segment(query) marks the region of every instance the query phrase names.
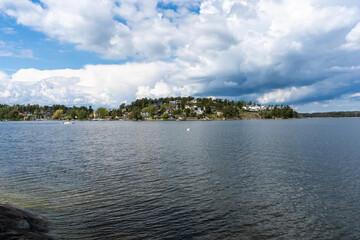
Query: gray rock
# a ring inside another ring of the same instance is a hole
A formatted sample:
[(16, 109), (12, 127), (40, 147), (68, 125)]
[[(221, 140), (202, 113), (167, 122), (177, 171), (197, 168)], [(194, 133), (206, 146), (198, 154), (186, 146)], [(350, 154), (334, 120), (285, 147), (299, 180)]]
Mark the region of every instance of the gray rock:
[(22, 210), (17, 208), (1, 204), (0, 205), (0, 239), (9, 240), (17, 239), (28, 240), (52, 240), (57, 239), (56, 237), (49, 235), (48, 224), (48, 220), (45, 218), (27, 211)]

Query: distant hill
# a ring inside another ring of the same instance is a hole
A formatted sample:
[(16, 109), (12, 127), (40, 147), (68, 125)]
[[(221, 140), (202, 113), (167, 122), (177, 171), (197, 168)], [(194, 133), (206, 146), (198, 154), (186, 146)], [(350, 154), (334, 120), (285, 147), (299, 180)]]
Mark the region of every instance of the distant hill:
[(310, 113), (299, 113), (300, 117), (309, 118), (341, 118), (356, 117), (360, 117), (360, 111), (342, 111), (338, 112), (328, 112)]
[(206, 98), (196, 98), (190, 96), (186, 97), (170, 97), (155, 99), (147, 98), (137, 99), (132, 103), (127, 105), (124, 103), (120, 105), (118, 109), (108, 109), (101, 107), (94, 111), (91, 106), (71, 107), (63, 105), (41, 106), (37, 104), (33, 105), (21, 105), (17, 104), (12, 106), (0, 104), (0, 120), (4, 121), (13, 120), (68, 120), (72, 119), (77, 120), (96, 120), (100, 119), (113, 120), (209, 120), (226, 120), (249, 119), (281, 119), (298, 118), (298, 113), (287, 105), (271, 105), (267, 106), (245, 101), (231, 101), (226, 99)]

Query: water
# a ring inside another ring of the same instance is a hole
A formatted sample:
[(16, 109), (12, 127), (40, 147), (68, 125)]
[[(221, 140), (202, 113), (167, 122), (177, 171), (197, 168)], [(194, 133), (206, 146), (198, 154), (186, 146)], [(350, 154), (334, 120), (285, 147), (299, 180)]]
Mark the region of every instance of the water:
[(360, 150), (359, 143), (360, 119), (304, 119), (306, 120), (179, 122), (77, 122), (73, 125), (64, 125), (57, 122), (0, 122), (0, 202), (10, 203), (48, 216), (52, 222), (53, 233), (65, 239), (360, 239)]

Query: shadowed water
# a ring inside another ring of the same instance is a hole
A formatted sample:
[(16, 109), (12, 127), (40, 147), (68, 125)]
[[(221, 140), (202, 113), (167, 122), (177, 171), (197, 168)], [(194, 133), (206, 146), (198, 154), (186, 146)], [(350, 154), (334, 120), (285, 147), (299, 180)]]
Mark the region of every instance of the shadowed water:
[(360, 239), (360, 119), (304, 119), (306, 120), (260, 121), (161, 122), (77, 122), (73, 125), (64, 125), (57, 122), (0, 122), (0, 202), (6, 202), (47, 215), (53, 223), (53, 232), (62, 238), (69, 239)]

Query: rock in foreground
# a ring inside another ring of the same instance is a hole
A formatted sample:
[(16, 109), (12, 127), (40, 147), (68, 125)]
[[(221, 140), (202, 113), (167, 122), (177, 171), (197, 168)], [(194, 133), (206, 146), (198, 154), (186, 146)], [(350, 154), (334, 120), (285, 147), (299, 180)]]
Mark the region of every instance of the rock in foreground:
[(39, 216), (29, 212), (6, 205), (0, 204), (0, 239), (8, 240), (12, 239), (33, 240), (51, 240), (58, 239), (48, 234), (48, 222), (46, 218)]

